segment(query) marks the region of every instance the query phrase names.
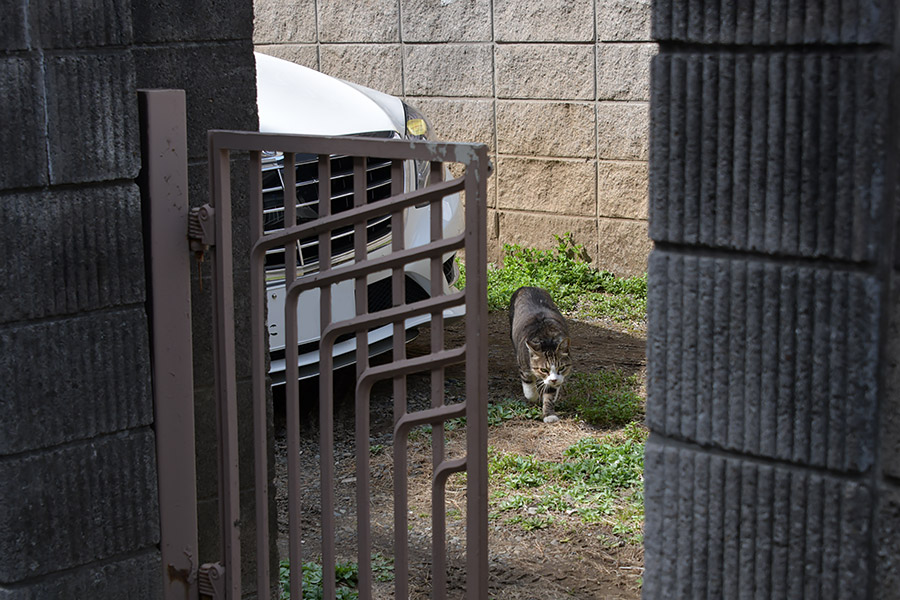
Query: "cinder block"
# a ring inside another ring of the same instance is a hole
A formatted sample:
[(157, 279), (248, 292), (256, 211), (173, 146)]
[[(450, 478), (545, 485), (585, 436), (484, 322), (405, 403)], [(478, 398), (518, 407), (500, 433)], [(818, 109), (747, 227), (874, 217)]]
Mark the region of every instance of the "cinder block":
[(677, 438), (734, 451), (845, 472), (863, 472), (871, 466), (874, 459), (877, 348), (879, 336), (880, 283), (868, 274), (731, 259), (682, 256), (656, 251), (649, 264), (653, 291), (649, 305), (648, 360), (648, 421), (652, 430)]
[(32, 19), (26, 0), (16, 0), (8, 3), (4, 10), (4, 18), (0, 25), (0, 49), (7, 51), (14, 50), (28, 50), (28, 37), (31, 26), (30, 19)]
[[(132, 9), (135, 42), (139, 45), (183, 41), (193, 43), (204, 41), (210, 41), (223, 43), (229, 41), (250, 41), (253, 35), (254, 3), (242, 0), (228, 0), (224, 2), (216, 0), (192, 0), (187, 4), (183, 4), (184, 10), (175, 9), (173, 6), (156, 2), (134, 2)], [(232, 64), (229, 59), (224, 57), (204, 64), (209, 66)], [(181, 87), (185, 89), (190, 89), (189, 85)]]
[(597, 255), (597, 223), (595, 218), (574, 217), (543, 213), (538, 214), (525, 212), (499, 211), (498, 218), (499, 245), (510, 244), (517, 244), (521, 246), (549, 250), (557, 247), (558, 243), (554, 236), (572, 233), (576, 243), (583, 245), (593, 261)]
[(549, 1), (533, 0), (526, 1), (514, 0), (495, 0), (493, 10), (495, 35), (498, 42), (591, 42), (594, 38), (593, 18), (594, 14), (594, 0), (553, 0)]
[(137, 121), (137, 98), (135, 94), (134, 64), (130, 51), (119, 51), (111, 53), (66, 55), (46, 59), (46, 81), (48, 104), (47, 121), (49, 125), (50, 182), (56, 184), (136, 178), (140, 166)]
[(646, 220), (648, 208), (648, 167), (646, 162), (630, 161), (601, 161), (597, 164), (599, 168), (598, 189), (598, 214), (602, 217), (614, 217)]
[(411, 100), (412, 104), (427, 116), (437, 139), (449, 141), (484, 143), (494, 150), (494, 133), (495, 129), (494, 102), (488, 99), (443, 99), (422, 97)]
[(597, 46), (597, 86), (598, 100), (646, 101), (650, 100), (650, 65), (652, 57), (657, 53), (656, 44), (604, 43)]
[(648, 103), (599, 102), (597, 107), (598, 137), (598, 157), (602, 159), (623, 160), (637, 160), (644, 161), (648, 160), (648, 138), (649, 124)]
[[(43, 101), (43, 84), (41, 65), (37, 59), (9, 56), (0, 59), (0, 111), (4, 116), (4, 124), (0, 129), (0, 146), (3, 150), (0, 162), (0, 189), (45, 186), (48, 182), (47, 132), (45, 126), (45, 109)], [(8, 23), (22, 25), (14, 19), (7, 21), (5, 17), (1, 26), (5, 32)], [(4, 35), (1, 39), (15, 45), (13, 36), (7, 39)]]
[(163, 577), (159, 551), (155, 549), (131, 557), (72, 569), (64, 573), (18, 584), (7, 587), (0, 584), (0, 600), (70, 600), (74, 598), (87, 598), (99, 600), (118, 600), (125, 598), (136, 600), (156, 600), (162, 596)]
[(20, 326), (5, 327), (0, 334), (0, 371), (4, 384), (0, 396), (0, 419), (6, 426), (0, 444), (0, 452), (7, 454), (27, 451), (149, 424), (153, 422), (147, 325), (142, 309), (129, 309)]
[(879, 500), (874, 527), (876, 569), (876, 588), (875, 597), (887, 600), (900, 600), (900, 489), (893, 485), (885, 484), (879, 491)]
[(900, 289), (897, 285), (897, 275), (896, 270), (893, 274), (893, 283), (890, 293), (891, 310), (889, 327), (886, 333), (884, 358), (885, 372), (885, 390), (881, 400), (880, 429), (882, 468), (886, 475), (900, 479)]
[(804, 3), (777, 1), (746, 3), (730, 0), (719, 0), (715, 2), (689, 2), (681, 0), (666, 0), (654, 3), (653, 20), (653, 39), (701, 43), (747, 44), (766, 45), (789, 44), (859, 44), (890, 43), (893, 4), (888, 0), (852, 0), (848, 2), (833, 1)]
[(37, 30), (42, 48), (46, 50), (69, 48), (94, 48), (108, 46), (126, 46), (133, 42), (132, 25), (132, 4), (125, 0), (77, 0), (63, 4), (43, 4), (36, 6), (39, 24)]
[[(406, 95), (417, 96), (493, 97), (493, 51), (491, 46), (486, 44), (422, 44), (422, 45), (404, 45), (405, 60), (404, 62)], [(466, 69), (459, 69), (457, 65), (466, 65)]]
[(644, 275), (647, 271), (647, 257), (651, 249), (651, 244), (647, 232), (647, 222), (642, 220), (601, 218), (598, 222), (598, 249), (594, 263), (601, 269), (608, 270), (619, 276), (627, 277)]
[(320, 58), (320, 70), (324, 73), (394, 95), (402, 95), (402, 82), (403, 82), (401, 53), (400, 44), (323, 44), (319, 46)]
[(496, 175), (498, 179), (498, 208), (522, 210), (531, 212), (590, 217), (596, 216), (596, 174), (593, 165), (587, 161), (569, 161), (536, 159), (506, 158), (500, 157)]
[(128, 184), (35, 193), (12, 194), (0, 201), (0, 225), (5, 233), (0, 240), (0, 254), (8, 258), (0, 269), (0, 323), (62, 315), (143, 302), (145, 297), (140, 198), (136, 186)]
[(21, 454), (0, 459), (0, 583), (7, 584), (147, 549), (159, 542), (157, 487), (154, 437), (150, 429), (138, 429), (55, 448), (44, 452)]
[[(596, 0), (597, 36), (597, 41), (651, 41), (651, 0)], [(661, 10), (654, 9), (653, 18), (659, 19)]]
[(317, 41), (316, 30), (316, 13), (315, 0), (254, 0), (253, 5), (253, 43), (261, 44), (313, 43)]
[[(134, 51), (138, 87), (187, 89), (188, 141), (188, 154), (191, 159), (207, 160), (208, 146), (207, 135), (208, 129), (230, 129), (254, 131), (258, 129), (256, 100), (255, 63), (247, 41), (171, 47), (142, 47)], [(228, 65), (228, 68), (210, 68), (210, 65)]]
[(837, 54), (666, 54), (654, 59), (651, 141), (655, 157), (650, 172), (651, 232), (655, 240), (699, 244), (765, 252), (856, 261), (874, 261), (883, 206), (888, 100), (882, 82), (888, 70), (887, 57), (874, 52)]
[(363, 3), (348, 3), (341, 0), (317, 0), (316, 7), (318, 20), (319, 42), (400, 42), (399, 31), (399, 4), (397, 0), (373, 0)]
[(595, 119), (594, 105), (587, 103), (563, 102), (499, 101), (497, 105), (497, 144), (499, 153), (550, 157), (593, 158), (596, 154)]
[[(767, 465), (737, 458), (710, 454), (694, 449), (670, 444), (652, 435), (645, 452), (645, 571), (641, 596), (648, 599), (742, 598), (749, 589), (753, 598), (789, 599), (807, 597), (866, 598), (870, 576), (871, 493), (861, 482), (778, 465)], [(787, 530), (781, 530), (773, 524), (782, 524)], [(788, 538), (787, 531), (799, 533)], [(802, 581), (803, 590), (794, 586)]]
[(318, 47), (314, 44), (270, 44), (260, 45), (258, 44), (254, 46), (254, 51), (290, 61), (315, 70), (319, 70), (318, 53)]
[(594, 74), (594, 50), (592, 45), (532, 44), (510, 44), (497, 46), (495, 51), (496, 65), (497, 97), (509, 99), (555, 99), (572, 101), (591, 100), (595, 97)]
[(404, 42), (485, 42), (492, 41), (491, 19), (491, 5), (489, 0), (471, 0), (464, 2), (444, 2), (436, 3), (431, 0), (401, 0), (401, 15), (402, 37)]

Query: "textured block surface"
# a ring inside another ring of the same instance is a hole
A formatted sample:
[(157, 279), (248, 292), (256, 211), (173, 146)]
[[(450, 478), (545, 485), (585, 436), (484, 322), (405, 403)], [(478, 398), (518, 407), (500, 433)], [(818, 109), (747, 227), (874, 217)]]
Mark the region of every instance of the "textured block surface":
[(51, 183), (58, 184), (135, 178), (140, 167), (137, 119), (137, 102), (133, 59), (130, 51), (118, 51), (104, 54), (73, 54), (46, 59), (46, 86), (48, 97), (50, 172)]
[(90, 565), (73, 569), (64, 573), (10, 586), (0, 585), (0, 600), (72, 600), (78, 598), (97, 600), (156, 600), (162, 596), (162, 568), (158, 550), (154, 549), (122, 560)]
[(621, 217), (633, 219), (646, 220), (647, 216), (647, 163), (638, 161), (600, 161), (598, 173), (598, 216), (615, 217)]
[[(48, 181), (48, 158), (43, 95), (43, 83), (39, 59), (6, 56), (0, 59), (0, 112), (3, 116), (3, 125), (0, 129), (0, 157), (0, 189), (12, 189), (18, 187), (47, 185)], [(6, 26), (5, 16), (0, 26)]]
[(761, 55), (721, 53), (660, 55), (654, 60), (653, 99), (651, 138), (655, 156), (650, 172), (651, 236), (656, 240), (858, 261), (875, 260), (883, 208), (888, 107), (887, 87), (879, 83), (888, 76), (889, 58), (879, 53), (805, 54), (777, 52)]
[(589, 158), (594, 157), (596, 152), (594, 123), (595, 117), (594, 106), (587, 103), (539, 102), (526, 101), (499, 101), (497, 105), (497, 122), (498, 152), (512, 154), (557, 157)]
[(556, 160), (513, 158), (500, 158), (496, 175), (498, 179), (498, 208), (505, 208), (550, 213), (591, 217), (596, 216), (596, 205), (594, 201), (594, 192), (596, 184), (596, 174), (593, 165), (586, 161)]
[(4, 423), (4, 434), (0, 438), (0, 454), (11, 454), (91, 437), (151, 423), (153, 418), (150, 379), (149, 348), (146, 318), (142, 308), (99, 313), (74, 318), (0, 328), (0, 380), (4, 381), (0, 394), (0, 422)]
[[(404, 46), (405, 59), (405, 85), (407, 94), (417, 96), (447, 96), (468, 97), (489, 96), (493, 95), (493, 53), (490, 45), (476, 44), (424, 44)], [(468, 68), (460, 70), (455, 65), (465, 64)]]
[(554, 236), (571, 231), (576, 242), (583, 245), (591, 258), (597, 256), (597, 223), (595, 218), (570, 216), (548, 213), (536, 213), (505, 211), (499, 211), (498, 216), (498, 235), (500, 248), (504, 244), (516, 244), (526, 247), (542, 249), (554, 249), (559, 244)]
[(652, 437), (645, 448), (645, 572), (642, 591), (643, 597), (690, 600), (698, 598), (762, 598), (771, 599), (826, 598), (867, 599), (872, 556), (868, 538), (871, 531), (871, 493), (861, 482), (779, 465), (771, 465), (697, 451), (688, 447), (666, 446)]
[(497, 46), (495, 51), (497, 91), (498, 98), (584, 100), (592, 100), (595, 95), (593, 78), (594, 66), (594, 48), (589, 45), (532, 44), (511, 44)]
[[(433, 128), (437, 139), (465, 142), (473, 142), (484, 143), (494, 150), (494, 102), (488, 99), (446, 99), (416, 98), (410, 102), (428, 117), (429, 121)], [(490, 187), (491, 180), (487, 183)]]
[[(186, 99), (186, 107), (191, 123), (188, 133), (188, 152), (191, 159), (207, 160), (207, 130), (215, 129), (257, 130), (255, 65), (249, 40), (231, 43), (162, 47), (147, 47), (134, 50), (138, 87), (189, 89)], [(223, 68), (209, 68), (208, 65), (223, 65)]]
[(399, 42), (399, 0), (371, 0), (359, 3), (340, 0), (317, 0), (316, 7), (318, 20), (319, 42)]
[(4, 6), (4, 17), (0, 22), (0, 50), (23, 50), (28, 48), (28, 41), (30, 24), (29, 20), (30, 16), (27, 8), (28, 4), (27, 0), (16, 0), (6, 2)]
[(493, 7), (495, 36), (498, 42), (588, 42), (594, 39), (593, 17), (594, 13), (594, 0), (495, 0)]
[(319, 46), (320, 70), (324, 73), (363, 85), (382, 92), (402, 96), (402, 69), (401, 50), (399, 44), (323, 44)]
[(604, 43), (597, 46), (597, 92), (599, 100), (644, 101), (650, 101), (650, 69), (651, 59), (657, 52), (656, 44), (638, 43), (616, 44)]
[(402, 36), (404, 42), (484, 42), (492, 40), (491, 19), (491, 0), (472, 0), (452, 2), (435, 2), (431, 0), (400, 0)]
[(649, 41), (651, 30), (651, 6), (654, 0), (596, 0), (597, 32), (597, 41)]
[(158, 514), (154, 438), (150, 429), (139, 429), (64, 446), (47, 451), (0, 458), (0, 584), (6, 584), (152, 547), (159, 541)]
[[(166, 0), (144, 0), (132, 3), (133, 21), (135, 41), (139, 44), (149, 44), (163, 42), (185, 42), (241, 40), (249, 42), (253, 33), (254, 7), (252, 1), (242, 0), (180, 0), (174, 5)], [(220, 60), (207, 63), (211, 71), (229, 62)]]
[(754, 261), (747, 259), (705, 258), (655, 251), (650, 258), (650, 296), (648, 300), (648, 427), (665, 435), (748, 454), (787, 460), (794, 463), (843, 471), (865, 471), (874, 461), (880, 300), (881, 287), (876, 278), (862, 273)]
[(598, 135), (598, 155), (599, 159), (632, 160), (648, 161), (649, 153), (648, 133), (649, 127), (649, 104), (644, 102), (600, 102), (597, 107)]
[(598, 221), (598, 249), (595, 264), (600, 270), (607, 270), (621, 277), (641, 276), (647, 273), (647, 258), (652, 246), (647, 233), (647, 223), (643, 220), (609, 218), (601, 217)]
[(93, 48), (107, 46), (122, 46), (132, 43), (132, 3), (126, 0), (76, 0), (63, 3), (41, 3), (37, 5), (39, 25), (37, 29), (42, 49), (83, 48)]
[(319, 70), (318, 51), (317, 46), (313, 44), (268, 44), (266, 45), (255, 45), (254, 51), (290, 61), (315, 70)]
[(140, 199), (136, 185), (86, 187), (40, 193), (22, 193), (0, 198), (0, 225), (5, 233), (0, 239), (0, 255), (7, 257), (0, 265), (0, 323), (74, 313), (142, 302), (145, 298)]
[(253, 4), (254, 12), (253, 39), (256, 44), (262, 44), (311, 43), (317, 41), (315, 0), (255, 0)]
[(776, 45), (781, 44), (855, 44), (886, 43), (890, 41), (893, 4), (890, 0), (817, 0), (809, 2), (789, 2), (781, 0), (766, 0), (759, 2), (744, 2), (740, 0), (717, 0), (702, 2), (679, 0), (660, 0), (654, 3), (652, 32), (655, 39), (705, 43)]

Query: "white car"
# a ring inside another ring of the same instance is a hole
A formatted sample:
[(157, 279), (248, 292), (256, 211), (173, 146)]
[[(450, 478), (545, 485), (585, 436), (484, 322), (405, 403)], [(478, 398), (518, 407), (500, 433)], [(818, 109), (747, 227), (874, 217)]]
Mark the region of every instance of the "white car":
[[(329, 76), (287, 61), (257, 53), (257, 99), (261, 132), (332, 136), (356, 135), (394, 139), (426, 139), (431, 128), (423, 116), (399, 98)], [(284, 251), (272, 250), (266, 260), (269, 343), (271, 363), (270, 374), (274, 386), (285, 384), (284, 282)], [(300, 294), (298, 308), (299, 371), (301, 379), (318, 375), (319, 293), (315, 290)], [(264, 231), (269, 232), (283, 228), (283, 158), (275, 152), (263, 157)], [(298, 222), (318, 216), (318, 169), (316, 156), (296, 155)], [(352, 158), (332, 156), (332, 210), (336, 212), (350, 207), (353, 186)], [(412, 247), (430, 242), (429, 206), (406, 209), (404, 225), (405, 247)], [(406, 266), (406, 302), (427, 298), (431, 287), (428, 261), (422, 261)], [(390, 197), (390, 161), (369, 161), (367, 168), (368, 202)], [(392, 306), (390, 270), (368, 277), (369, 313)], [(391, 224), (388, 216), (368, 223), (368, 251), (371, 258), (391, 251)], [(347, 280), (333, 289), (333, 319), (340, 320), (355, 316), (354, 284)], [(443, 199), (443, 227), (445, 237), (460, 234), (465, 226), (458, 193)], [(318, 269), (318, 240), (311, 238), (297, 245), (298, 277)], [(332, 265), (353, 260), (352, 228), (332, 235)], [(404, 166), (405, 192), (425, 185), (431, 163), (409, 161)], [(335, 368), (355, 363), (356, 337), (337, 341), (333, 351)], [(369, 355), (391, 350), (392, 325), (369, 331)], [(443, 291), (449, 292), (459, 275), (453, 253), (444, 257)], [(430, 321), (430, 315), (406, 319), (407, 340), (414, 338), (416, 326)], [(445, 311), (445, 318), (455, 319), (464, 315), (464, 306)]]

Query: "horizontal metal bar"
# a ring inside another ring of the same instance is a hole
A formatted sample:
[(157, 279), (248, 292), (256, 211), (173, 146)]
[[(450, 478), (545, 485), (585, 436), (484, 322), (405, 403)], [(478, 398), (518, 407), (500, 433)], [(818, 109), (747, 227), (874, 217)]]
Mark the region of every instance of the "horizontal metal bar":
[(335, 214), (321, 217), (314, 221), (286, 228), (277, 234), (267, 235), (260, 239), (254, 244), (253, 252), (260, 252), (276, 246), (282, 246), (296, 238), (305, 238), (346, 226), (352, 225), (359, 221), (381, 216), (386, 213), (396, 212), (414, 205), (435, 200), (462, 190), (465, 184), (464, 178), (459, 178), (429, 186), (423, 189), (394, 196)]

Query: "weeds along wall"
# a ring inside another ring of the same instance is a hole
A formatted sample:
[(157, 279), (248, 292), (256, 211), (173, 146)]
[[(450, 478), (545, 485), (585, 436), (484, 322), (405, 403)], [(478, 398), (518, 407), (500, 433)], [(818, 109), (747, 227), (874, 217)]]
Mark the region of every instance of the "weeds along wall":
[(554, 234), (573, 233), (577, 242), (584, 245), (596, 266), (627, 277), (645, 272), (650, 243), (647, 232), (647, 191), (649, 63), (656, 47), (650, 41), (650, 0), (378, 0), (350, 2), (343, 0), (255, 0), (254, 43), (258, 51), (284, 58), (335, 76), (402, 97), (426, 114), (440, 139), (481, 142), (490, 146), (495, 172), (489, 183), (489, 247), (491, 260), (499, 260), (503, 243), (550, 249), (556, 245)]

